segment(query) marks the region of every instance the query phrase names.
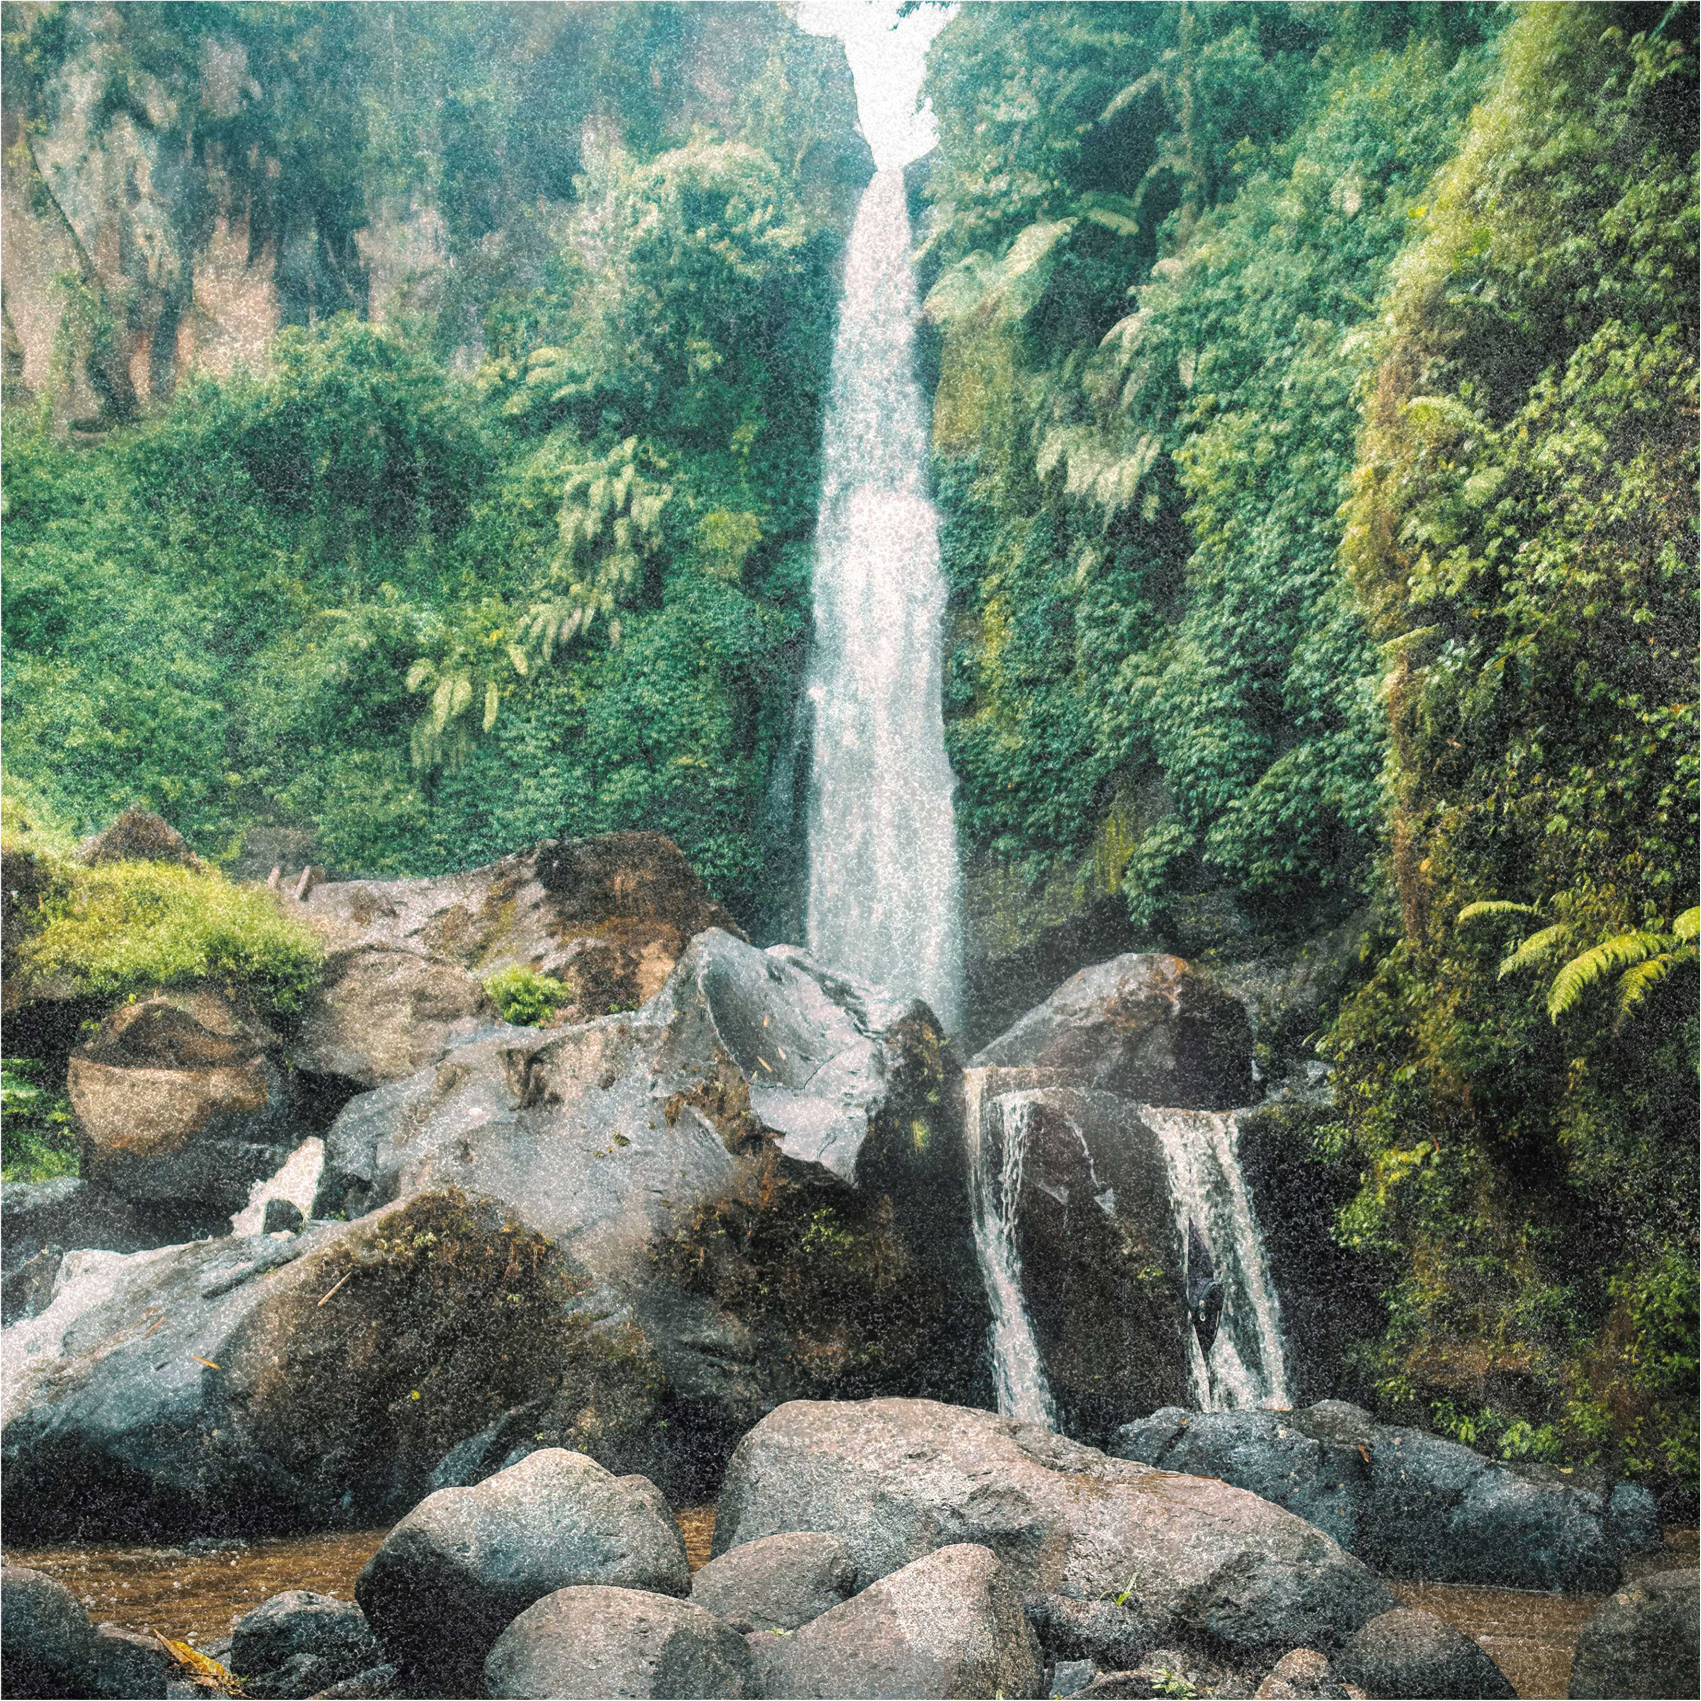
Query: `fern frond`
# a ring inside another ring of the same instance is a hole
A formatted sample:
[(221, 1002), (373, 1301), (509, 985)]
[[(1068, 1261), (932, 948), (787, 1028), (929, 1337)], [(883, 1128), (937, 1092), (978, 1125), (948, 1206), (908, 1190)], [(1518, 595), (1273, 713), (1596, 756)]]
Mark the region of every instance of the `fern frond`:
[(433, 694), (431, 704), (431, 724), (434, 732), (441, 733), (451, 714), (451, 704), (455, 686), (457, 682), (453, 677), (446, 677), (440, 680)]
[(1667, 951), (1633, 966), (1621, 976), (1618, 985), (1617, 1000), (1620, 1017), (1626, 1017), (1639, 1005), (1649, 992), (1680, 966), (1697, 960), (1698, 952), (1694, 946), (1681, 946), (1675, 950)]
[(1701, 906), (1697, 906), (1679, 914), (1672, 924), (1672, 933), (1678, 940), (1688, 942), (1696, 941), (1701, 932)]
[(1574, 1007), (1584, 993), (1604, 979), (1617, 975), (1657, 954), (1670, 943), (1669, 936), (1637, 930), (1612, 937), (1564, 964), (1549, 993), (1548, 1009), (1551, 1020), (1555, 1022)]
[(419, 691), (431, 682), (435, 674), (435, 666), (429, 658), (419, 658), (411, 665), (405, 678), (405, 687), (408, 692), (414, 693)]
[(1456, 920), (1460, 923), (1486, 916), (1517, 915), (1535, 915), (1540, 913), (1535, 906), (1508, 901), (1484, 900), (1469, 904), (1460, 911)]
[(1554, 951), (1568, 943), (1573, 930), (1571, 923), (1559, 922), (1539, 931), (1524, 941), (1500, 963), (1497, 979), (1537, 964)]

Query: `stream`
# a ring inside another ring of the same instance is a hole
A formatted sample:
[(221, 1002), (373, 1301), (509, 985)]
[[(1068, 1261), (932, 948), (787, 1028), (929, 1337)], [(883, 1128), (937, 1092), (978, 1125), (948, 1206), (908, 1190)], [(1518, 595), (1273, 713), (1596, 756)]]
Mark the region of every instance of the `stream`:
[[(5, 1563), (31, 1566), (58, 1578), (78, 1594), (95, 1620), (145, 1632), (152, 1628), (206, 1647), (228, 1634), (235, 1620), (284, 1588), (303, 1588), (352, 1600), (358, 1574), (384, 1537), (383, 1529), (264, 1539), (229, 1546), (206, 1544), (206, 1550), (109, 1544), (5, 1550)], [(1430, 1611), (1474, 1637), (1506, 1673), (1522, 1698), (1565, 1696), (1576, 1636), (1605, 1596), (1557, 1594), (1473, 1586), (1397, 1582), (1393, 1586), (1408, 1604)], [(1668, 1530), (1666, 1551), (1629, 1561), (1628, 1574), (1698, 1566), (1698, 1531)], [(676, 1511), (693, 1573), (709, 1559), (716, 1508), (705, 1504)]]

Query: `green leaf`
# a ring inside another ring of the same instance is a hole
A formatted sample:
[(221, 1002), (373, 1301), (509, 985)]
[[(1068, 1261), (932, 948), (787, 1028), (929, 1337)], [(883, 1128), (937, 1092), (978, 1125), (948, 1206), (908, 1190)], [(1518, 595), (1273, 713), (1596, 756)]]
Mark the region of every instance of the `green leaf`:
[(1539, 913), (1535, 906), (1501, 900), (1484, 900), (1467, 905), (1459, 913), (1457, 919), (1459, 923), (1485, 916), (1514, 915), (1535, 915)]
[(1668, 936), (1633, 929), (1604, 941), (1565, 964), (1549, 992), (1548, 1013), (1555, 1023), (1573, 1008), (1586, 991), (1605, 979), (1616, 975), (1656, 954), (1669, 943)]

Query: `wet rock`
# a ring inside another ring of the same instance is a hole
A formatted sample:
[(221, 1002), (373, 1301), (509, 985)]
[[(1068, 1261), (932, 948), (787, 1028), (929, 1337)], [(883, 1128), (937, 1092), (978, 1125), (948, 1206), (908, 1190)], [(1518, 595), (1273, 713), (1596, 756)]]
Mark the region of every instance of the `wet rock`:
[(384, 1663), (366, 1670), (318, 1691), (312, 1701), (389, 1701), (389, 1697), (401, 1697), (398, 1668), (392, 1664)]
[(215, 1225), (246, 1204), (251, 1184), (273, 1174), (295, 1145), (290, 1094), (276, 1037), (214, 992), (159, 994), (122, 1007), (107, 1017), (94, 1037), (71, 1054), (67, 1086), (82, 1143), (82, 1175), (146, 1212)]
[(89, 867), (124, 861), (155, 861), (196, 868), (201, 865), (179, 832), (157, 814), (136, 807), (123, 812), (103, 831), (84, 840), (77, 848), (76, 859)]
[(786, 1638), (753, 1636), (765, 1695), (773, 1697), (905, 1697), (1038, 1696), (1043, 1675), (1038, 1645), (1022, 1611), (1017, 1588), (1006, 1566), (985, 1546), (961, 1543), (942, 1547), (885, 1576)]
[(309, 1655), (335, 1668), (313, 1688), (319, 1688), (382, 1662), (382, 1650), (357, 1603), (305, 1590), (289, 1590), (270, 1598), (238, 1621), (233, 1630), (230, 1666), (241, 1677), (273, 1672), (298, 1655)]
[(405, 1673), (452, 1694), (475, 1694), (485, 1655), (502, 1631), (523, 1610), (555, 1591), (589, 1583), (683, 1597), (691, 1587), (682, 1537), (659, 1491), (642, 1476), (615, 1477), (584, 1455), (554, 1447), (538, 1451), (473, 1488), (442, 1490), (430, 1496), (394, 1527), (358, 1579), (357, 1597), (388, 1655)]
[(313, 1653), (300, 1652), (291, 1655), (279, 1665), (245, 1681), (244, 1692), (255, 1701), (299, 1701), (318, 1693), (347, 1674), (340, 1672), (338, 1664)]
[(577, 1586), (554, 1591), (517, 1616), (496, 1641), (483, 1665), (488, 1695), (499, 1698), (660, 1697), (738, 1698), (762, 1693), (753, 1686), (754, 1661), (742, 1637), (698, 1605), (655, 1593), (614, 1586)]
[(1698, 1692), (1701, 1661), (1698, 1621), (1701, 1617), (1701, 1575), (1693, 1570), (1672, 1570), (1645, 1575), (1617, 1591), (1584, 1625), (1573, 1657), (1568, 1695), (1575, 1701), (1595, 1701), (1599, 1698), (1681, 1697)]
[(484, 1428), (497, 1413), (545, 1393), (560, 1404), (556, 1430), (611, 1449), (644, 1446), (655, 1425), (655, 1366), (638, 1342), (577, 1309), (584, 1282), (561, 1255), (491, 1202), (426, 1192), (353, 1223), (313, 1222), (298, 1237), (239, 1236), (131, 1254), (69, 1253), (56, 1300), (43, 1315), (5, 1330), (4, 1434), (8, 1539), (145, 1538), (394, 1520), (421, 1498), (432, 1470), (456, 1439)]
[(32, 1568), (7, 1566), (0, 1568), (0, 1671), (8, 1697), (78, 1697), (89, 1693), (95, 1633), (84, 1608), (70, 1590), (46, 1574)]
[(1639, 1496), (1627, 1495), (1609, 1535), (1600, 1494), (1559, 1481), (1537, 1481), (1461, 1446), (1415, 1429), (1377, 1424), (1362, 1408), (1328, 1400), (1290, 1414), (1245, 1410), (1201, 1414), (1168, 1407), (1119, 1430), (1110, 1448), (1113, 1455), (1192, 1474), (1215, 1476), (1287, 1508), (1326, 1531), (1377, 1570), (1430, 1580), (1585, 1592), (1609, 1587), (1619, 1574), (1617, 1540), (1643, 1540)]
[(800, 1532), (771, 1537), (735, 1548), (701, 1568), (692, 1579), (691, 1599), (742, 1633), (796, 1629), (841, 1603), (855, 1591), (855, 1572), (845, 1545), (838, 1537), (818, 1532)]
[(90, 1663), (90, 1694), (115, 1701), (153, 1701), (166, 1695), (168, 1684), (178, 1672), (175, 1662), (155, 1637), (104, 1623), (97, 1628)]
[(1256, 1701), (1346, 1701), (1347, 1691), (1337, 1678), (1327, 1657), (1315, 1649), (1295, 1649), (1283, 1657), (1266, 1676), (1256, 1692)]
[(716, 1556), (750, 1541), (789, 1530), (825, 1530), (842, 1536), (865, 1585), (938, 1548), (967, 1540), (997, 1552), (1024, 1596), (1053, 1595), (1090, 1602), (1120, 1594), (1132, 1617), (1159, 1630), (1154, 1641), (1181, 1629), (1223, 1651), (1262, 1650), (1272, 1645), (1336, 1647), (1372, 1617), (1398, 1604), (1386, 1586), (1326, 1535), (1269, 1503), (1223, 1483), (1162, 1472), (1117, 1460), (1037, 1426), (923, 1400), (877, 1399), (858, 1403), (792, 1402), (773, 1413), (746, 1436), (733, 1456), (718, 1503)]
[(1515, 1698), (1516, 1691), (1499, 1668), (1472, 1638), (1431, 1614), (1417, 1609), (1401, 1608), (1374, 1617), (1357, 1632), (1336, 1657), (1336, 1668), (1342, 1678), (1363, 1688), (1372, 1697), (1409, 1698), (1416, 1701), (1469, 1701), (1473, 1698)]
[(0, 1279), (0, 1327), (39, 1315), (51, 1302), (53, 1288), (64, 1259), (64, 1249), (51, 1245), (36, 1253)]
[(1255, 1101), (1251, 1033), (1245, 1008), (1179, 957), (1134, 952), (1080, 971), (973, 1058), (976, 1066), (1056, 1069), (1068, 1084), (1107, 1091), (1134, 1100), (1176, 1108), (1232, 1109)]
[(290, 1200), (279, 1198), (267, 1199), (262, 1223), (262, 1232), (268, 1235), (281, 1232), (298, 1233), (305, 1225), (305, 1218), (300, 1208)]
[(9, 1182), (0, 1185), (0, 1269), (10, 1273), (51, 1245), (63, 1250), (94, 1249), (127, 1252), (141, 1249), (148, 1242), (131, 1206), (111, 1192), (81, 1177), (63, 1177), (36, 1183)]
[(1099, 1674), (1099, 1668), (1090, 1660), (1060, 1660), (1054, 1667), (1050, 1690), (1053, 1696), (1068, 1697), (1080, 1694)]

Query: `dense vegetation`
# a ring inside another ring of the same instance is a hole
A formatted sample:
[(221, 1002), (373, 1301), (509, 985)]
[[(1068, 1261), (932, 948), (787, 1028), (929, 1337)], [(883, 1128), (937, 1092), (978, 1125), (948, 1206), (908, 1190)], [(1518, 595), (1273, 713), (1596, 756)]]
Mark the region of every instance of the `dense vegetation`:
[[(1287, 948), (1346, 916), (1364, 938), (1362, 969), (1323, 1041), (1337, 1088), (1315, 1146), (1346, 1203), (1336, 1227), (1384, 1293), (1387, 1331), (1348, 1344), (1358, 1386), (1396, 1415), (1514, 1455), (1603, 1463), (1682, 1486), (1696, 1471), (1695, 9), (1689, 6), (967, 5), (935, 43), (928, 86), (940, 123), (920, 256), (936, 362), (935, 469), (952, 597), (946, 704), (965, 856), (1071, 903), (1118, 893), (1151, 943), (1244, 956)], [(108, 100), (238, 37), (267, 99), (232, 120), (173, 83), (186, 146), (280, 159), (244, 189), (270, 224), (346, 258), (360, 224), (409, 195), (432, 200), (461, 259), (434, 295), (374, 325), (321, 267), (261, 376), (190, 383), (157, 415), (73, 443), (30, 398), (9, 397), (5, 451), (8, 765), (79, 833), (137, 801), (162, 809), (208, 859), (229, 860), (267, 828), (311, 829), (320, 858), (343, 872), (425, 872), (487, 860), (533, 838), (643, 825), (673, 835), (733, 911), (759, 931), (789, 911), (796, 873), (768, 801), (790, 790), (836, 237), (808, 171), (831, 121), (818, 65), (774, 13), (764, 71), (712, 125), (670, 93), (711, 20), (699, 8), (140, 7)], [(80, 41), (70, 8), (8, 25), (9, 73), (44, 91)], [(56, 1103), (9, 1075), (8, 1120), (51, 1154)], [(572, 989), (514, 984), (504, 1007), (544, 1021)]]

